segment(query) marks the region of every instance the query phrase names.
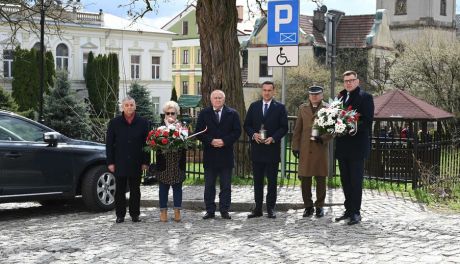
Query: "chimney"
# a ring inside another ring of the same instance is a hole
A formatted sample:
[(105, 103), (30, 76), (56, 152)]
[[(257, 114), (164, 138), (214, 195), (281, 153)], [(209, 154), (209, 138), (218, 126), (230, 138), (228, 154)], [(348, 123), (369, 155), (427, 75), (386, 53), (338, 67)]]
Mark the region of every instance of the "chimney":
[(238, 5), (237, 7), (236, 5), (238, 17), (238, 23), (241, 23), (243, 20), (243, 14), (244, 10), (242, 5)]

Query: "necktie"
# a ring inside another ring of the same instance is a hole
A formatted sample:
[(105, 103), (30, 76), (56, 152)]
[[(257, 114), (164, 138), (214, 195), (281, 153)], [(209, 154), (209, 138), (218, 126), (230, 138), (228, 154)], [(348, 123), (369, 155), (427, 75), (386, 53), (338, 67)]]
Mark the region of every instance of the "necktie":
[(220, 122), (219, 114), (220, 110), (215, 110), (215, 113), (217, 122)]
[(266, 103), (265, 102), (264, 107), (263, 116), (265, 116), (268, 109), (268, 104)]
[(350, 94), (351, 93), (347, 92), (347, 96), (345, 100), (345, 103), (349, 100)]

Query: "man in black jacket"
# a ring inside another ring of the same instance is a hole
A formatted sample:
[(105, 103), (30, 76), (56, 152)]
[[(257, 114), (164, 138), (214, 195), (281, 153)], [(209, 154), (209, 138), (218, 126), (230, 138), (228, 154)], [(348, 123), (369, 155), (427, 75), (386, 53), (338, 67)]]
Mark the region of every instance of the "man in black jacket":
[(273, 82), (267, 81), (262, 84), (262, 99), (252, 103), (249, 108), (244, 123), (244, 128), (251, 141), (251, 156), (253, 168), (254, 186), (255, 208), (248, 216), (248, 218), (261, 217), (262, 215), (263, 191), (264, 187), (264, 177), (267, 176), (267, 194), (266, 198), (267, 214), (268, 218), (276, 218), (275, 209), (277, 194), (277, 177), (281, 150), (280, 148), (282, 139), (288, 131), (288, 121), (287, 112), (284, 105), (274, 99), (275, 89)]
[(202, 219), (210, 219), (215, 217), (216, 206), (215, 201), (216, 187), (215, 187), (217, 176), (220, 180), (219, 209), (222, 219), (231, 219), (229, 212), (231, 201), (231, 182), (232, 170), (234, 166), (233, 144), (237, 141), (241, 133), (241, 126), (239, 116), (236, 110), (225, 105), (225, 95), (223, 91), (219, 90), (214, 90), (210, 96), (212, 106), (203, 109), (199, 114), (196, 127), (196, 132), (204, 131), (207, 128), (206, 132), (198, 135), (198, 139), (202, 142), (203, 148), (203, 160), (205, 183), (204, 199), (206, 208), (206, 213)]
[(341, 181), (345, 197), (345, 213), (341, 216), (335, 219), (337, 221), (349, 219), (348, 225), (353, 225), (358, 223), (362, 220), (360, 213), (362, 197), (362, 190), (364, 171), (364, 160), (368, 158), (370, 151), (370, 138), (374, 113), (374, 104), (372, 96), (362, 90), (359, 86), (359, 80), (355, 71), (346, 71), (343, 75), (344, 85), (345, 89), (341, 91), (339, 97), (341, 97), (345, 108), (351, 107), (359, 113), (358, 132), (354, 135), (344, 135), (336, 139), (336, 157), (339, 161), (339, 165)]
[(115, 174), (116, 182), (115, 200), (116, 210), (116, 223), (122, 223), (126, 214), (126, 198), (125, 194), (127, 184), (129, 184), (130, 195), (129, 204), (129, 213), (133, 222), (139, 222), (140, 208), (140, 187), (142, 170), (148, 169), (149, 159), (149, 153), (143, 150), (148, 132), (148, 121), (136, 115), (136, 104), (134, 98), (127, 97), (121, 101), (123, 111), (121, 115), (116, 117), (109, 122), (107, 133), (106, 144), (107, 162), (109, 171)]

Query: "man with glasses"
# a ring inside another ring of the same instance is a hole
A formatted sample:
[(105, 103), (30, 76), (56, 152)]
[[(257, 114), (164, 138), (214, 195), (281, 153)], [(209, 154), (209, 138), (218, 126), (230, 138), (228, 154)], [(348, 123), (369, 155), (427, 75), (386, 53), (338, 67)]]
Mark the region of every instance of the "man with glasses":
[(205, 184), (204, 198), (206, 209), (206, 213), (202, 219), (210, 219), (215, 217), (216, 203), (215, 205), (216, 183), (217, 176), (220, 181), (219, 208), (222, 219), (231, 219), (229, 212), (231, 201), (231, 177), (234, 164), (233, 144), (237, 141), (241, 133), (241, 127), (239, 115), (237, 111), (225, 105), (225, 95), (223, 91), (219, 90), (215, 90), (210, 94), (211, 106), (203, 109), (199, 114), (196, 126), (196, 132), (200, 132), (206, 129), (206, 132), (197, 136), (202, 143), (203, 147), (203, 161)]
[(372, 96), (364, 91), (359, 85), (359, 80), (355, 71), (346, 71), (343, 75), (344, 87), (345, 89), (340, 92), (339, 96), (343, 101), (344, 108), (350, 107), (359, 113), (358, 132), (354, 135), (344, 135), (336, 139), (336, 150), (335, 154), (338, 159), (342, 186), (345, 197), (345, 213), (341, 216), (334, 219), (338, 221), (349, 219), (348, 225), (353, 225), (358, 223), (362, 220), (360, 213), (362, 197), (362, 190), (364, 170), (364, 160), (369, 157), (370, 149), (370, 138), (374, 112), (374, 104)]

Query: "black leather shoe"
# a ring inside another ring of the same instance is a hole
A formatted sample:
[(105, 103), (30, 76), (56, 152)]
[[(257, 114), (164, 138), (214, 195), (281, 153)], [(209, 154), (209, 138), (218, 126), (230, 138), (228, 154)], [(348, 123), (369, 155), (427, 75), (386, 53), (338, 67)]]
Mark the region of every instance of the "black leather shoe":
[(308, 217), (312, 215), (313, 215), (314, 211), (314, 208), (312, 207), (308, 207), (304, 210), (303, 217)]
[(321, 207), (316, 207), (316, 217), (320, 218), (324, 216), (324, 209)]
[(141, 220), (137, 215), (136, 217), (132, 217), (132, 222), (141, 222)]
[(261, 211), (255, 210), (251, 212), (247, 217), (249, 219), (263, 216), (263, 213)]
[(221, 212), (221, 218), (224, 219), (231, 219), (231, 217), (228, 212)]
[(335, 218), (336, 223), (337, 222), (351, 218), (350, 217), (350, 216), (346, 211), (342, 216)]
[(215, 218), (215, 213), (211, 213), (207, 212), (202, 218), (205, 220), (208, 219)]
[(122, 217), (117, 217), (116, 219), (116, 223), (120, 223), (124, 222), (124, 218)]
[(275, 219), (276, 217), (276, 212), (275, 214), (274, 210), (268, 210), (267, 212), (267, 216), (268, 218)]
[(361, 220), (361, 216), (358, 214), (353, 214), (350, 218), (350, 222), (349, 220), (348, 225), (353, 225), (358, 224)]

